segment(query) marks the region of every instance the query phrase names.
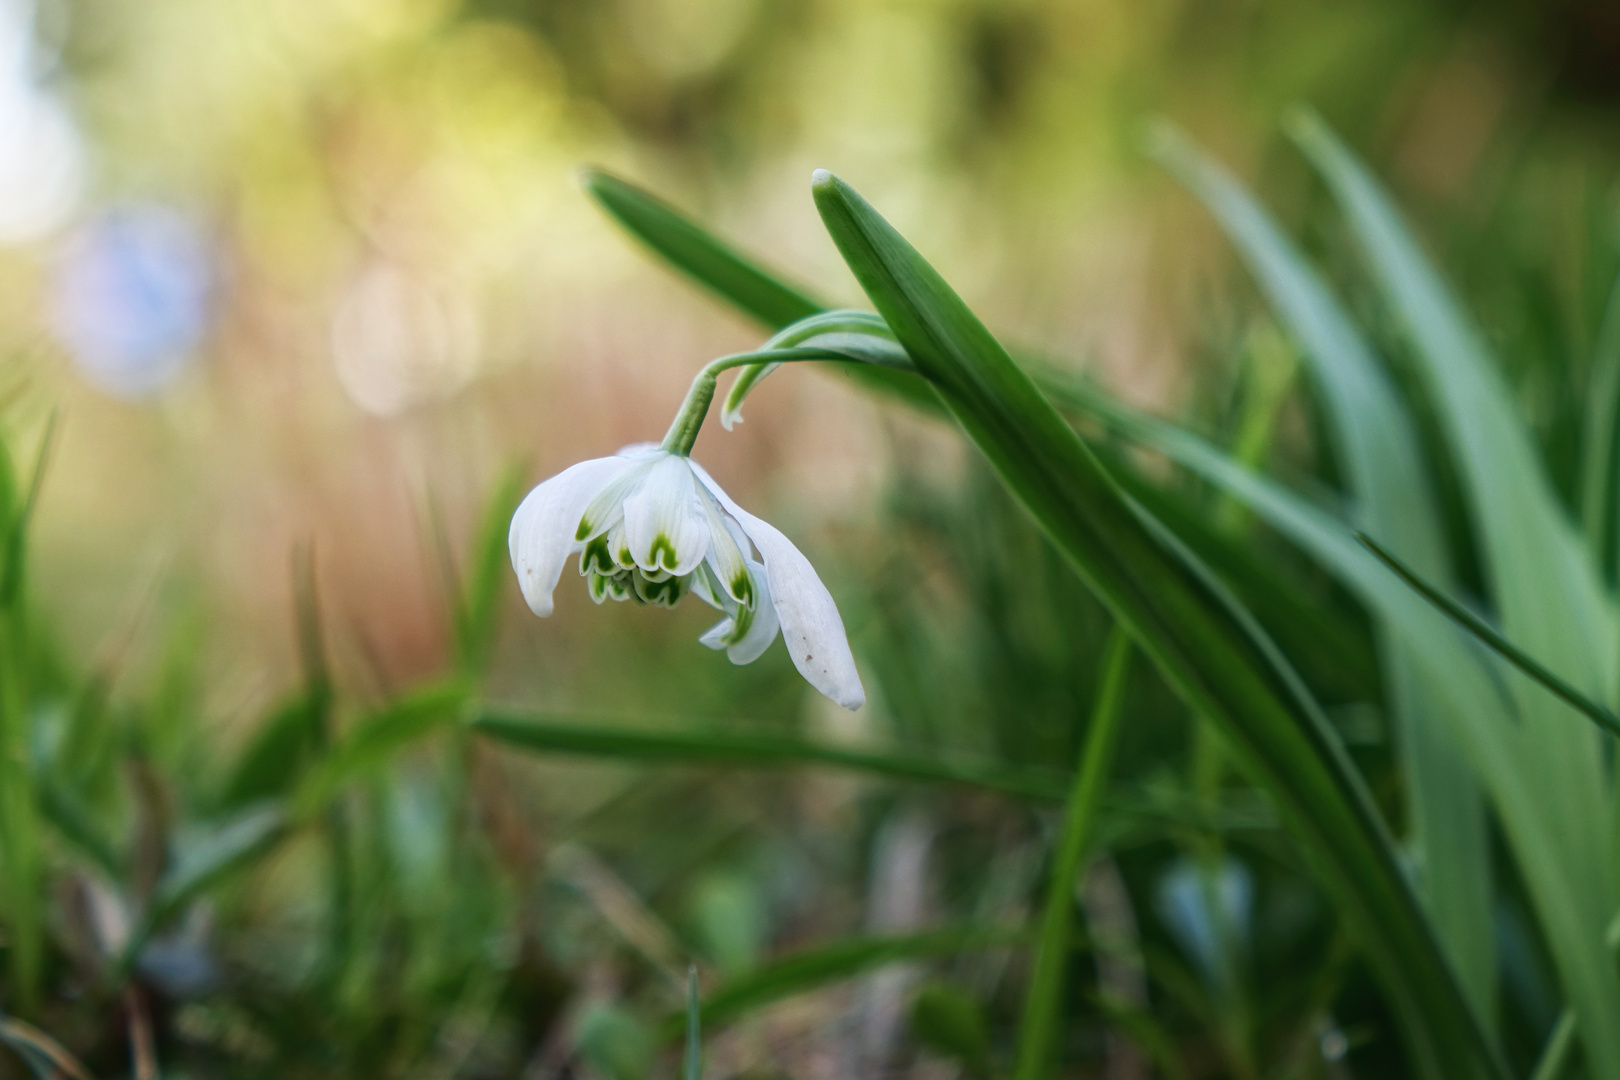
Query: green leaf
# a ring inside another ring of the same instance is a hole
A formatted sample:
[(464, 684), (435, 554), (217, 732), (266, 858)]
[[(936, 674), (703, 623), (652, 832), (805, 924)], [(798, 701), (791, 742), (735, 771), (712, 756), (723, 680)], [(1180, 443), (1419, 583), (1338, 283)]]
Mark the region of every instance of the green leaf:
[(825, 306), (794, 286), (788, 285), (712, 235), (678, 211), (651, 194), (598, 168), (583, 169), (580, 182), (587, 192), (625, 228), (694, 281), (710, 289), (769, 326), (780, 327), (820, 312)]
[(39, 800), (41, 814), (65, 838), (89, 858), (108, 877), (115, 880), (122, 875), (125, 867), (115, 844), (105, 835), (88, 810), (70, 788), (55, 778), (43, 777), (39, 785)]
[(282, 805), (266, 802), (247, 809), (222, 822), (194, 832), (179, 844), (174, 860), (157, 883), (145, 913), (130, 938), (120, 962), (120, 970), (127, 973), (150, 937), (203, 891), (236, 872), (251, 866), (290, 832), (290, 821)]
[(1523, 764), (1539, 752), (1532, 733), (1517, 723), (1516, 709), (1484, 656), (1441, 614), (1390, 573), (1371, 552), (1357, 543), (1348, 527), (1324, 509), (1232, 461), (1220, 449), (1171, 424), (1139, 414), (1082, 386), (1076, 386), (1064, 403), (1108, 425), (1115, 432), (1162, 453), (1249, 505), (1260, 517), (1315, 558), (1400, 633), (1437, 700), (1443, 701), (1452, 733), (1491, 796), (1561, 971), (1602, 962), (1581, 952), (1584, 941), (1579, 893), (1590, 866), (1576, 862), (1559, 821), (1550, 809), (1555, 802), (1538, 791), (1539, 777)]
[(1123, 712), (1122, 703), (1130, 652), (1130, 639), (1118, 628), (1110, 636), (1102, 662), (1098, 693), (1065, 813), (1063, 826), (1053, 863), (1020, 1029), (1014, 1080), (1040, 1080), (1050, 1074), (1068, 964), (1075, 883), (1094, 830), (1094, 821), (1113, 758)]
[[(1016, 945), (1029, 940), (1030, 934), (1023, 929), (960, 926), (906, 935), (852, 938), (790, 955), (721, 987), (702, 1004), (701, 1021), (711, 1028), (731, 1022), (766, 1005), (899, 962)], [(666, 1037), (674, 1037), (685, 1016), (672, 1016), (665, 1026)]]
[(406, 746), (457, 721), (472, 694), (459, 679), (417, 690), (381, 709), (360, 722), (353, 731), (311, 769), (290, 800), (293, 818), (301, 820), (324, 809), (339, 789), (356, 778), (385, 764)]
[(301, 693), (276, 709), (262, 725), (231, 769), (217, 804), (221, 811), (233, 810), (288, 792), (315, 757), (320, 739), (319, 730), (324, 721), (325, 698), (314, 699), (307, 693)]
[(520, 717), (486, 713), (471, 720), (470, 729), (501, 742), (530, 751), (640, 762), (767, 769), (813, 765), (874, 774), (898, 780), (980, 787), (1016, 797), (1049, 801), (1062, 801), (1066, 787), (1059, 778), (989, 766), (958, 765), (892, 754), (866, 752), (769, 735), (718, 732), (648, 731), (564, 722), (549, 718)]
[[(1428, 262), (1376, 180), (1319, 119), (1304, 113), (1293, 122), (1291, 134), (1327, 181), (1389, 304), (1403, 321), (1463, 484), (1502, 630), (1528, 654), (1586, 695), (1614, 701), (1617, 645), (1614, 604), (1551, 485), (1526, 426), (1477, 329)], [(1518, 767), (1553, 828), (1566, 867), (1570, 924), (1548, 934), (1566, 990), (1575, 1006), (1590, 1067), (1596, 1076), (1620, 1079), (1620, 974), (1603, 958), (1602, 935), (1615, 894), (1613, 818), (1602, 739), (1589, 725), (1578, 722), (1526, 677), (1514, 671), (1509, 677), (1528, 744)]]
[(1211, 575), (1156, 521), (1129, 501), (1068, 424), (930, 265), (846, 184), (820, 171), (811, 184), (825, 225), (862, 287), (955, 417), (1017, 497), (1189, 706), (1217, 724), (1249, 773), (1277, 799), (1285, 820), (1348, 919), (1403, 1028), (1416, 1068), (1426, 1076), (1456, 1076), (1460, 1070), (1506, 1073), (1458, 986), (1434, 932), (1401, 869), (1396, 849), (1362, 782), (1324, 717), (1270, 641)]
[[(597, 168), (584, 171), (582, 181), (587, 192), (622, 226), (680, 272), (772, 331), (827, 310), (827, 306), (743, 255), (680, 212), (645, 191)], [(920, 379), (904, 372), (859, 364), (833, 365), (860, 386), (896, 397), (920, 410), (940, 416), (940, 404)], [(758, 369), (745, 369), (738, 379), (750, 379), (749, 372)]]
[(1357, 538), (1410, 587), (1436, 608), (1555, 695), (1613, 734), (1620, 734), (1620, 718), (1604, 706), (1592, 700), (1529, 657), (1486, 623), (1426, 581), (1414, 570), (1367, 535), (1358, 533)]
[[(1165, 126), (1152, 142), (1156, 156), (1203, 201), (1244, 257), (1280, 318), (1298, 341), (1322, 405), (1332, 443), (1363, 528), (1436, 581), (1450, 582), (1451, 573), (1439, 507), (1415, 427), (1396, 387), (1324, 283), (1267, 213), (1222, 169), (1176, 131)], [(1477, 784), (1457, 749), (1437, 703), (1413, 671), (1414, 657), (1382, 628), (1391, 709), (1398, 726), (1397, 745), (1410, 797), (1424, 899), (1479, 1017), (1494, 1027), (1496, 975), (1491, 873), (1484, 810)]]
[(1616, 276), (1608, 299), (1593, 353), (1582, 442), (1581, 493), (1582, 520), (1591, 555), (1612, 583), (1620, 569), (1620, 461), (1620, 373), (1620, 275)]
[(514, 465), (505, 469), (488, 498), (472, 552), (460, 581), (454, 610), (457, 652), (463, 671), (473, 675), (482, 671), (487, 664), (499, 623), (500, 607), (509, 572), (508, 532), (512, 516), (523, 493), (524, 470)]

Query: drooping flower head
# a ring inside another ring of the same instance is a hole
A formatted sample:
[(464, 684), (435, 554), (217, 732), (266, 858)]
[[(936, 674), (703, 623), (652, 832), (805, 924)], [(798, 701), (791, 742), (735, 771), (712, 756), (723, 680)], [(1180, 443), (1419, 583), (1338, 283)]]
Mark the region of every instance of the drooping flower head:
[(578, 463), (533, 488), (515, 513), (509, 535), (510, 554), (526, 601), (537, 616), (550, 616), (553, 594), (566, 562), (576, 554), (591, 597), (599, 604), (609, 599), (674, 607), (690, 592), (726, 616), (699, 640), (710, 648), (725, 650), (734, 664), (747, 664), (760, 657), (780, 632), (796, 667), (814, 687), (845, 709), (859, 709), (866, 700), (836, 605), (808, 561), (779, 530), (741, 509), (702, 468), (685, 455), (648, 444), (624, 448), (617, 455)]

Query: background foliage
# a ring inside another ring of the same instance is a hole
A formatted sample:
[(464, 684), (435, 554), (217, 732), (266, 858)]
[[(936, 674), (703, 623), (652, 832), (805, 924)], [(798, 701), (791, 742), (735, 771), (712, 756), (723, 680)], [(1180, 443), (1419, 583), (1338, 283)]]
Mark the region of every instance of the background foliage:
[[(591, 607), (566, 581), (550, 621), (523, 612), (505, 561), (505, 520), (527, 486), (569, 463), (660, 433), (699, 363), (761, 341), (762, 326), (686, 284), (617, 231), (575, 182), (586, 162), (638, 180), (821, 297), (868, 307), (805, 190), (817, 165), (856, 183), (1033, 371), (1114, 475), (1221, 575), (1296, 665), (1396, 837), (1468, 994), (1514, 1073), (1528, 1075), (1564, 1037), (1566, 1075), (1613, 1076), (1614, 1051), (1571, 1034), (1614, 1002), (1615, 971), (1594, 944), (1617, 903), (1607, 753), (1580, 717), (1476, 654), (1348, 537), (1344, 514), (1611, 706), (1616, 652), (1575, 622), (1581, 604), (1609, 613), (1616, 565), (1613, 405), (1620, 381), (1614, 133), (1620, 30), (1604, 3), (888, 3), (711, 1), (46, 4), (0, 3), (0, 256), (0, 526), (0, 1003), (1, 1075), (655, 1077), (677, 1070), (687, 963), (699, 964), (708, 1075), (1387, 1076), (1414, 1070), (1393, 1000), (1269, 796), (1147, 661), (1121, 661), (1111, 616), (980, 458), (943, 423), (829, 374), (784, 370), (756, 395), (739, 431), (706, 430), (696, 453), (745, 505), (780, 525), (814, 558), (843, 610), (872, 704), (852, 717), (816, 699), (778, 651), (738, 669), (695, 646), (703, 615)], [(1376, 246), (1378, 215), (1330, 144), (1286, 118), (1309, 102), (1391, 193), (1417, 247)], [(1117, 738), (1093, 814), (1067, 788), (1118, 662)], [(1480, 360), (1447, 389), (1434, 369), (1458, 324)], [(1050, 988), (1050, 1049), (1037, 1053), (1029, 986)], [(1449, 709), (1471, 718), (1426, 747), (1411, 724)], [(1437, 307), (1408, 255), (1428, 256), (1458, 301)], [(1590, 560), (1563, 564), (1561, 516), (1581, 523)], [(1060, 964), (1032, 945), (1072, 914)], [(1331, 383), (1347, 369), (1376, 372), (1374, 390)], [(1198, 141), (1146, 136), (1163, 115)]]

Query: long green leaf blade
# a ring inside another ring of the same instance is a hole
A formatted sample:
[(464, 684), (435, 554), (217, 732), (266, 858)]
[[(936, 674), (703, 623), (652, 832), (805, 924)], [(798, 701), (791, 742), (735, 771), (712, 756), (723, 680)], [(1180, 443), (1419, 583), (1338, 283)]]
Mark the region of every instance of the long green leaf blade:
[[(677, 270), (768, 329), (776, 330), (830, 308), (741, 253), (665, 202), (639, 188), (598, 168), (583, 173), (583, 187), (619, 224)], [(919, 378), (906, 373), (862, 364), (838, 365), (858, 385), (899, 398), (917, 409), (938, 415), (942, 412), (938, 401)], [(746, 378), (750, 369), (745, 369), (738, 378)]]
[(812, 185), (825, 225), (860, 283), (945, 404), (1040, 525), (1188, 704), (1220, 726), (1252, 775), (1276, 797), (1286, 820), (1344, 910), (1394, 1006), (1418, 1070), (1431, 1077), (1481, 1069), (1505, 1071), (1477, 1024), (1399, 863), (1393, 842), (1327, 722), (1258, 627), (1162, 527), (1129, 502), (1079, 438), (931, 266), (846, 184), (820, 171)]
[[(1294, 138), (1329, 184), (1388, 301), (1404, 323), (1464, 486), (1503, 630), (1531, 656), (1584, 693), (1613, 701), (1617, 634), (1611, 598), (1550, 484), (1529, 433), (1476, 327), (1424, 256), (1391, 202), (1369, 172), (1320, 120), (1304, 114), (1292, 125)], [(1549, 699), (1531, 680), (1515, 672), (1510, 678), (1528, 739), (1519, 767), (1556, 825), (1554, 836), (1574, 894), (1571, 924), (1547, 930), (1565, 988), (1573, 1001), (1593, 1074), (1611, 1080), (1620, 1076), (1620, 976), (1603, 955), (1602, 934), (1615, 893), (1610, 795), (1600, 735)]]
[(1534, 735), (1518, 724), (1515, 707), (1477, 649), (1441, 614), (1389, 573), (1371, 552), (1357, 543), (1348, 527), (1322, 508), (1231, 460), (1218, 448), (1172, 424), (1139, 414), (1078, 384), (1063, 398), (1065, 406), (1100, 421), (1118, 434), (1164, 454), (1245, 503), (1265, 521), (1310, 554), (1400, 632), (1436, 696), (1450, 705), (1442, 715), (1452, 722), (1452, 733), (1491, 795), (1560, 968), (1585, 964), (1580, 882), (1589, 867), (1574, 865), (1551, 800), (1541, 797), (1534, 774), (1523, 763), (1535, 754)]
[(892, 754), (880, 754), (767, 735), (739, 733), (636, 730), (558, 721), (554, 719), (482, 713), (469, 723), (472, 730), (506, 744), (532, 751), (638, 762), (769, 769), (814, 765), (872, 774), (898, 780), (979, 787), (1020, 798), (1057, 802), (1064, 798), (1065, 786), (1061, 779), (987, 766), (957, 765)]
[[(1329, 433), (1363, 528), (1434, 580), (1449, 583), (1450, 567), (1438, 503), (1414, 425), (1396, 387), (1328, 288), (1270, 216), (1230, 175), (1178, 132), (1165, 128), (1154, 141), (1156, 156), (1206, 205), (1243, 256), (1280, 318), (1299, 342), (1328, 423)], [(1491, 874), (1484, 808), (1477, 785), (1438, 711), (1441, 706), (1413, 672), (1414, 657), (1385, 627), (1381, 634), (1391, 707), (1399, 728), (1398, 746), (1410, 796), (1423, 895), (1478, 1015), (1489, 1026), (1495, 1018), (1496, 962)]]
[[(1029, 932), (1020, 928), (958, 926), (907, 935), (853, 938), (790, 955), (721, 987), (703, 1003), (700, 1015), (703, 1024), (712, 1027), (726, 1024), (766, 1005), (871, 971), (887, 964), (1017, 945), (1029, 940)], [(666, 1033), (673, 1036), (685, 1019), (684, 1014), (671, 1018)]]
[(1602, 705), (1590, 699), (1520, 650), (1485, 622), (1451, 599), (1396, 556), (1364, 533), (1356, 537), (1409, 586), (1430, 603), (1498, 654), (1567, 703), (1613, 734), (1620, 735), (1620, 718)]
[(1075, 881), (1094, 830), (1094, 821), (1113, 758), (1123, 712), (1122, 703), (1130, 652), (1130, 638), (1116, 628), (1105, 649), (1100, 687), (1070, 796), (1054, 861), (1020, 1030), (1013, 1080), (1041, 1080), (1050, 1073), (1050, 1063), (1064, 991), (1064, 979), (1068, 966)]

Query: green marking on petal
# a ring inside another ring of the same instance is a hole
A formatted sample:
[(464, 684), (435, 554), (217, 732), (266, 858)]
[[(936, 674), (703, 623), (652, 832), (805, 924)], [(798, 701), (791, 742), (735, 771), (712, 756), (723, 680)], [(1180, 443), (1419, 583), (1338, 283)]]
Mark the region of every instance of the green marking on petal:
[(734, 578), (731, 584), (730, 594), (738, 603), (751, 610), (755, 607), (756, 597), (751, 574), (745, 569)]
[(692, 575), (678, 578), (667, 574), (654, 578), (638, 572), (632, 576), (635, 594), (641, 601), (669, 608), (675, 608), (687, 592), (691, 582)]
[(672, 541), (664, 533), (659, 533), (654, 539), (649, 549), (649, 562), (655, 568), (660, 566), (671, 571), (680, 564), (677, 553)]
[(752, 607), (740, 606), (733, 616), (733, 627), (731, 633), (726, 637), (725, 642), (728, 646), (741, 641), (747, 634), (755, 617), (755, 612)]
[(618, 571), (609, 551), (605, 535), (590, 541), (582, 551), (580, 559), (580, 573), (596, 573), (610, 576)]
[(577, 542), (586, 540), (595, 530), (591, 521), (588, 515), (581, 518), (575, 534), (574, 540)]

